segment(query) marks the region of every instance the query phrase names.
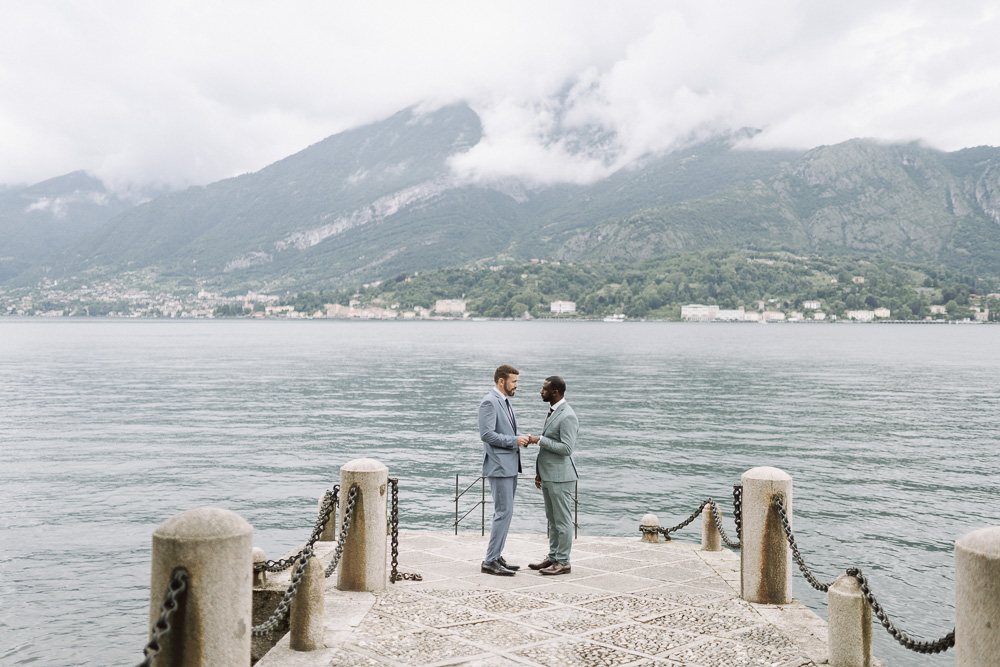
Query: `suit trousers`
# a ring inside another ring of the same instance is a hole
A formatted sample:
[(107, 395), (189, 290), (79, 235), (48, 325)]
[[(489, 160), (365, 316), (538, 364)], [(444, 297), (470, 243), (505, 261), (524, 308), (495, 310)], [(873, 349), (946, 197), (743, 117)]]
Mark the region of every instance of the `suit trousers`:
[(491, 530), (485, 561), (490, 562), (499, 559), (502, 555), (507, 535), (513, 514), (514, 499), (517, 483), (517, 476), (505, 477), (492, 477), (488, 477), (494, 508)]
[(576, 481), (558, 482), (547, 482), (542, 480), (542, 489), (549, 541), (549, 552), (546, 559), (566, 565), (570, 565), (570, 554), (574, 532), (573, 513), (573, 495)]

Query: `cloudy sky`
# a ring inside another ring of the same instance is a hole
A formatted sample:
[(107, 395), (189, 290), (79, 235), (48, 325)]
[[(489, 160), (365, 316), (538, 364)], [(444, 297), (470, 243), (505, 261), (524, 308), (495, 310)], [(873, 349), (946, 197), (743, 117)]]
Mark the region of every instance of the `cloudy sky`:
[[(811, 147), (858, 137), (924, 142), (944, 150), (1000, 142), (1000, 3), (969, 0), (723, 0), (632, 0), (351, 2), (286, 0), (282, 2), (101, 0), (90, 2), (34, 0), (6, 3), (0, 25), (0, 184), (32, 183), (81, 168), (117, 187), (202, 184), (260, 168), (337, 132), (380, 119), (412, 104), (428, 108), (466, 100), (484, 119), (485, 140), (454, 166), (466, 177), (485, 180), (515, 176), (536, 183), (592, 180), (646, 153), (665, 150), (696, 137), (739, 127), (762, 128), (756, 146)], [(598, 150), (576, 155), (558, 137), (597, 128), (604, 139)]]

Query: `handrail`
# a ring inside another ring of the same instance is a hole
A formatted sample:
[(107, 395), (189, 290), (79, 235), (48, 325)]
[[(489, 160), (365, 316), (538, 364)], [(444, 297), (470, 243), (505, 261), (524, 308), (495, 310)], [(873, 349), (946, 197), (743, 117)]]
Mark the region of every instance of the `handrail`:
[[(477, 478), (463, 490), (459, 492), (460, 484), (459, 480), (461, 473), (455, 473), (455, 518), (452, 524), (457, 536), (459, 523), (477, 508), (481, 508), (481, 535), (485, 536), (485, 504), (492, 504), (492, 499), (486, 499), (485, 489), (486, 477), (481, 475)], [(474, 487), (478, 482), (481, 486), (481, 499), (460, 517), (459, 499)], [(574, 538), (578, 538), (579, 517), (578, 481), (574, 486), (574, 495), (573, 499), (574, 505)], [(544, 505), (544, 501), (533, 501), (524, 500), (515, 502), (515, 504), (534, 505)], [(534, 475), (519, 474), (517, 479), (528, 479), (534, 481)]]

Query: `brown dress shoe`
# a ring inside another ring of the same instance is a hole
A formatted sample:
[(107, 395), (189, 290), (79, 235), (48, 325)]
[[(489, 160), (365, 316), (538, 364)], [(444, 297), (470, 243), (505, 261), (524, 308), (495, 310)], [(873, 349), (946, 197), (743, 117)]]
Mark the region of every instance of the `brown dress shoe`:
[(542, 562), (529, 564), (528, 567), (533, 570), (541, 570), (550, 567), (556, 563), (545, 558)]
[(572, 568), (568, 565), (564, 565), (557, 562), (550, 566), (540, 570), (540, 574), (545, 575), (554, 575), (569, 574)]

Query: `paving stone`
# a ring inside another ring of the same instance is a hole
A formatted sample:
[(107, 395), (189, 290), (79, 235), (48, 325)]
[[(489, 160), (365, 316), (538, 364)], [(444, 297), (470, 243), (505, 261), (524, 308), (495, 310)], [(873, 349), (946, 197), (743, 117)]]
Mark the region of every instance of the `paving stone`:
[(635, 576), (625, 573), (616, 573), (612, 574), (606, 574), (590, 577), (580, 581), (589, 586), (607, 590), (613, 592), (632, 592), (657, 586), (663, 583), (661, 581)]
[(640, 591), (634, 594), (643, 597), (648, 597), (691, 606), (704, 606), (720, 600), (732, 598), (734, 594), (679, 585), (673, 585)]
[(631, 570), (628, 574), (664, 582), (686, 582), (692, 580), (701, 579), (713, 573), (711, 569), (699, 561), (686, 561), (681, 564), (666, 564), (643, 567)]
[(735, 615), (723, 614), (712, 610), (696, 608), (687, 608), (669, 612), (665, 615), (645, 621), (651, 625), (679, 629), (703, 635), (709, 635), (727, 632), (744, 628), (761, 622), (762, 618), (755, 620)]
[(630, 570), (646, 566), (645, 562), (624, 557), (614, 556), (600, 556), (583, 559), (574, 558), (573, 566), (574, 568), (578, 565), (591, 569), (608, 572), (617, 572), (625, 570)]
[(702, 636), (676, 629), (655, 627), (639, 624), (630, 624), (588, 634), (587, 639), (603, 643), (611, 644), (627, 650), (646, 654), (650, 656), (656, 655), (702, 639)]
[(767, 647), (756, 645), (748, 645), (724, 639), (714, 638), (702, 643), (680, 647), (667, 653), (665, 657), (683, 664), (707, 667), (741, 667), (745, 666), (764, 667), (797, 667), (814, 664), (802, 655), (788, 656)]
[(492, 592), (481, 596), (469, 597), (460, 600), (464, 606), (483, 610), (497, 614), (514, 614), (548, 607), (552, 605), (536, 598), (514, 593), (508, 593)]
[(427, 665), (447, 660), (454, 661), (456, 658), (478, 656), (484, 653), (482, 649), (469, 644), (447, 634), (430, 631), (422, 631), (413, 633), (383, 637), (376, 640), (360, 637), (356, 639), (352, 637), (347, 648), (360, 649), (362, 653), (368, 653), (391, 659), (406, 665)]
[(342, 667), (379, 667), (390, 663), (355, 652), (347, 648), (339, 648), (334, 653), (331, 661), (327, 664)]
[(394, 616), (375, 613), (369, 613), (364, 620), (354, 632), (359, 636), (374, 638), (381, 637), (404, 632), (411, 632), (421, 627), (404, 619), (398, 618)]
[(528, 627), (506, 620), (492, 620), (483, 622), (454, 626), (449, 629), (450, 633), (460, 636), (474, 644), (506, 650), (527, 645), (554, 638), (554, 634), (535, 628)]
[(613, 625), (622, 623), (623, 619), (617, 616), (602, 614), (574, 607), (558, 607), (553, 609), (534, 612), (518, 617), (517, 622), (533, 627), (569, 634), (576, 634)]
[(585, 640), (565, 639), (520, 650), (514, 655), (522, 656), (538, 664), (548, 667), (611, 667), (630, 664), (642, 659), (641, 655), (627, 652), (621, 649), (606, 646)]
[(676, 604), (660, 599), (628, 595), (618, 595), (612, 597), (584, 603), (578, 605), (590, 610), (610, 614), (621, 615), (630, 618), (636, 618), (654, 615), (661, 615), (666, 612), (678, 608)]
[(394, 599), (388, 596), (379, 595), (375, 607), (376, 612), (383, 615), (389, 615), (426, 626), (440, 628), (459, 623), (481, 620), (488, 620), (490, 616), (480, 611), (457, 605), (451, 602), (430, 597), (416, 596), (411, 596)]

